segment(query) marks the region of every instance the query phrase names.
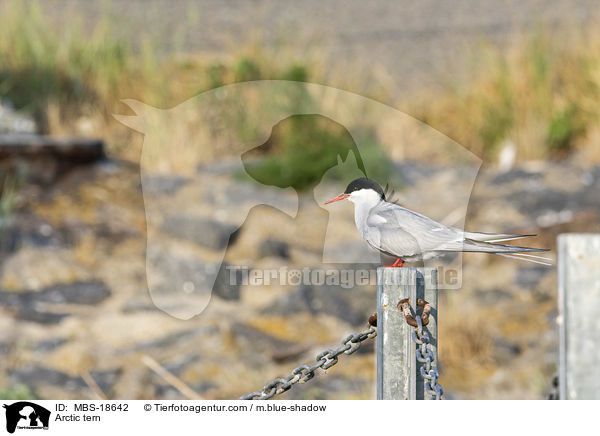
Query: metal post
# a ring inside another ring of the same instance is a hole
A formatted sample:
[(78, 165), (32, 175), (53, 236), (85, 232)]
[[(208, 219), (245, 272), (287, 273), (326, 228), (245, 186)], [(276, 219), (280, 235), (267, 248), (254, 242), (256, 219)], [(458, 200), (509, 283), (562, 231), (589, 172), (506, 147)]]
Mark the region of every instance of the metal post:
[(378, 268), (377, 372), (377, 398), (385, 400), (390, 399), (424, 399), (424, 383), (419, 371), (420, 363), (416, 361), (415, 344), (412, 338), (413, 327), (408, 325), (402, 312), (397, 307), (400, 300), (409, 298), (413, 316), (420, 312), (416, 305), (418, 297), (425, 300), (431, 305), (430, 323), (424, 328), (429, 334), (436, 361), (438, 344), (437, 329), (437, 270), (433, 268), (384, 268)]
[(563, 234), (558, 236), (558, 257), (559, 315), (558, 319), (560, 342), (559, 384), (560, 399), (600, 399), (600, 234)]

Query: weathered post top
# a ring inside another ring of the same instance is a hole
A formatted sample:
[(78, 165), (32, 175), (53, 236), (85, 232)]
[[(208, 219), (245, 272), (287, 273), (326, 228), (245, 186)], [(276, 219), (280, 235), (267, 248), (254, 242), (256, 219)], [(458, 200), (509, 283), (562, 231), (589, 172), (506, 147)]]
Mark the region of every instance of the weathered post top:
[(560, 399), (600, 399), (600, 234), (563, 234), (558, 236), (558, 289), (560, 353), (559, 378)]
[(433, 353), (437, 362), (437, 346), (438, 342), (437, 327), (437, 270), (433, 268), (411, 268), (407, 267), (395, 268), (382, 267), (378, 269), (377, 378), (377, 399), (425, 399), (424, 381), (419, 371), (419, 364), (416, 359), (416, 345), (412, 338), (413, 327), (408, 325), (402, 312), (397, 306), (401, 299), (409, 298), (412, 315), (420, 314), (421, 308), (417, 309), (417, 299), (424, 299), (432, 306), (428, 324), (423, 329), (429, 333)]

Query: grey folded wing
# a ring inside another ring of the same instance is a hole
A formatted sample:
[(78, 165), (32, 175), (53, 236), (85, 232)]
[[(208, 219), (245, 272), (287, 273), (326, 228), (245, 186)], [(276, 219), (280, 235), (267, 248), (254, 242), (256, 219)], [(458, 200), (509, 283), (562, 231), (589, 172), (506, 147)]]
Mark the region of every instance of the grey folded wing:
[(461, 251), (464, 243), (464, 236), (461, 230), (441, 224), (425, 216), (409, 210), (395, 204), (382, 203), (372, 209), (367, 220), (367, 226), (365, 238), (370, 245), (374, 246), (384, 252), (400, 257), (418, 256), (428, 252)]

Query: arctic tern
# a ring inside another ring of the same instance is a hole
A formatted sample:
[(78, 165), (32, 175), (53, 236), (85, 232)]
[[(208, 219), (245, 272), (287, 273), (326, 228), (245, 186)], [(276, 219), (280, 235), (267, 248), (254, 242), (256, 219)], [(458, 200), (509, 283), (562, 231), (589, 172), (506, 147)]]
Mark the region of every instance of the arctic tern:
[(389, 256), (398, 258), (390, 267), (401, 267), (405, 261), (413, 262), (429, 259), (453, 252), (477, 252), (490, 253), (546, 265), (551, 265), (548, 258), (532, 255), (527, 253), (549, 251), (545, 249), (505, 245), (500, 242), (523, 238), (536, 235), (495, 234), (465, 231), (455, 227), (444, 225), (416, 212), (405, 208), (395, 203), (387, 201), (385, 192), (376, 181), (366, 178), (358, 178), (350, 183), (344, 192), (329, 200), (325, 204), (347, 199), (354, 203), (355, 221), (358, 231), (369, 246)]

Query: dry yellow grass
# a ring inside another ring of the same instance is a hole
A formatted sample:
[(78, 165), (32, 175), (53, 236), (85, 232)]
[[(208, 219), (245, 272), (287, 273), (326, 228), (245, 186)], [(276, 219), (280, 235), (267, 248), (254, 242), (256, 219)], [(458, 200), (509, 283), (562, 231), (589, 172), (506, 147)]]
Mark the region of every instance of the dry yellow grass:
[[(112, 114), (129, 112), (119, 101), (124, 98), (137, 99), (155, 107), (172, 107), (204, 90), (241, 81), (261, 79), (282, 79), (315, 82), (350, 90), (359, 90), (373, 98), (388, 102), (394, 87), (380, 67), (374, 66), (371, 72), (378, 78), (368, 77), (347, 63), (331, 66), (316, 45), (311, 46), (299, 57), (281, 44), (274, 50), (264, 49), (259, 34), (252, 40), (221, 57), (193, 54), (175, 54), (158, 57), (152, 38), (148, 37), (138, 51), (130, 43), (114, 38), (108, 15), (100, 18), (91, 32), (85, 32), (75, 9), (67, 27), (58, 29), (49, 22), (35, 3), (8, 0), (0, 5), (4, 25), (0, 29), (0, 95), (8, 98), (18, 107), (34, 112), (46, 131), (53, 133), (78, 133), (105, 137), (111, 153), (135, 161), (139, 161), (140, 137), (112, 118)], [(495, 159), (503, 141), (513, 141), (518, 147), (518, 159), (543, 159), (562, 156), (573, 150), (585, 150), (585, 158), (598, 159), (597, 143), (600, 108), (600, 35), (593, 29), (572, 29), (566, 34), (541, 30), (535, 35), (524, 36), (507, 51), (483, 45), (472, 57), (478, 60), (469, 79), (432, 96), (423, 90), (415, 90), (408, 101), (399, 101), (398, 105), (484, 158)], [(192, 162), (200, 158), (219, 159), (233, 152), (229, 138), (215, 137), (205, 141), (195, 155), (182, 155), (180, 162)], [(178, 137), (194, 139), (197, 135), (197, 118), (192, 114), (175, 128)], [(376, 120), (378, 125), (385, 125), (386, 120)], [(172, 141), (160, 141), (170, 147)], [(182, 154), (181, 149), (170, 154)], [(414, 144), (418, 148), (428, 144)]]
[(495, 159), (506, 140), (516, 143), (518, 160), (559, 158), (576, 149), (598, 150), (597, 131), (600, 119), (600, 36), (594, 28), (558, 32), (554, 34), (549, 31), (520, 37), (509, 50), (505, 51), (484, 44), (475, 56), (479, 60), (468, 80), (452, 87), (440, 95), (428, 96), (413, 106), (418, 117), (448, 135), (480, 156)]
[(439, 334), (441, 339), (440, 344), (439, 357), (441, 364), (441, 376), (440, 380), (446, 390), (462, 390), (480, 386), (485, 383), (496, 370), (493, 357), (493, 345), (492, 341), (493, 333), (490, 329), (490, 315), (489, 310), (485, 313), (475, 310), (470, 311), (456, 304), (452, 307), (452, 302), (448, 302), (449, 306), (445, 311), (444, 317), (439, 320)]

